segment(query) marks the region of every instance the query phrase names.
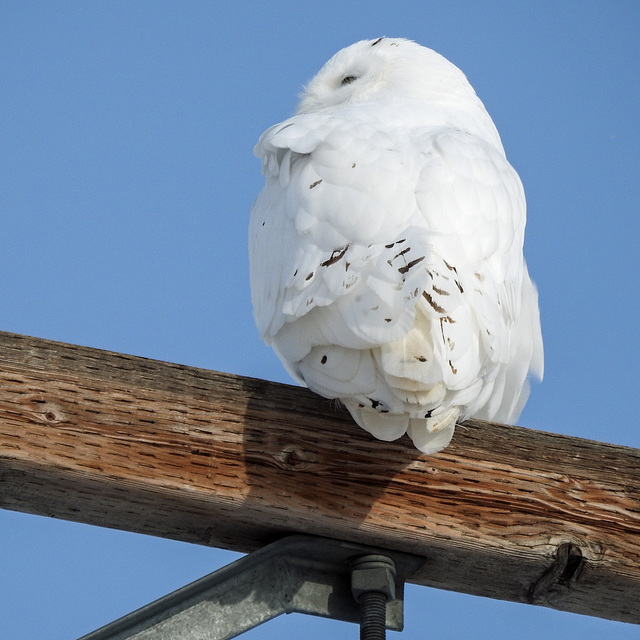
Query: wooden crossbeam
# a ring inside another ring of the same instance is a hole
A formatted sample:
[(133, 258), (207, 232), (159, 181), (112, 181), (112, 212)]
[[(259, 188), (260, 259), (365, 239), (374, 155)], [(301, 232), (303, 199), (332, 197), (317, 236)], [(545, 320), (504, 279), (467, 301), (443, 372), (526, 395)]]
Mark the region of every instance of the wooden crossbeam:
[(424, 556), (427, 562), (410, 580), (415, 583), (630, 622), (640, 623), (640, 450), (485, 422), (469, 421), (458, 427), (451, 446), (435, 456), (420, 455), (406, 439), (391, 444), (375, 440), (354, 425), (347, 413), (305, 389), (0, 332), (0, 507), (246, 552), (291, 533), (306, 533), (351, 541)]

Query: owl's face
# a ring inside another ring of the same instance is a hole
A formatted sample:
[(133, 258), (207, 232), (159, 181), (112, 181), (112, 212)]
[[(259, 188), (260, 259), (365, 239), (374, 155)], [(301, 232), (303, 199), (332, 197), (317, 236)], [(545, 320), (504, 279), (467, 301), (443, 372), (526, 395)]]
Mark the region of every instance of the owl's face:
[(340, 51), (328, 61), (307, 86), (302, 94), (297, 113), (325, 112), (337, 110), (343, 107), (370, 102), (380, 103), (425, 103), (431, 106), (440, 101), (464, 102), (470, 98), (477, 99), (464, 74), (440, 55), (409, 40), (398, 38), (380, 38), (376, 40), (361, 41)]

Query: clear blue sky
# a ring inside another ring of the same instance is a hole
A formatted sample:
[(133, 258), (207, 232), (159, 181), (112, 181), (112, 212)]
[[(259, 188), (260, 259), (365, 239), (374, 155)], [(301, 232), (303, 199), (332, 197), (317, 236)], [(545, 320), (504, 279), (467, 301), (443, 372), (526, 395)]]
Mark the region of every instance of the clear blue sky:
[[(439, 51), (463, 69), (496, 122), (509, 158), (524, 182), (529, 208), (526, 252), (532, 275), (539, 285), (546, 353), (546, 381), (536, 388), (520, 421), (521, 425), (640, 448), (636, 412), (639, 379), (640, 203), (640, 3), (633, 1), (547, 3), (520, 1), (273, 2), (117, 1), (18, 2), (0, 1), (0, 219), (2, 223), (0, 330), (279, 381), (290, 381), (274, 355), (260, 343), (252, 319), (248, 288), (246, 234), (249, 208), (263, 181), (252, 148), (262, 130), (291, 114), (301, 87), (335, 51), (357, 40), (383, 35), (408, 37)], [(88, 632), (232, 560), (231, 553), (0, 510), (0, 637), (15, 640), (69, 640)], [(412, 586), (408, 591), (405, 632), (397, 638), (453, 640), (639, 638), (638, 627)], [(356, 626), (295, 615), (283, 617), (247, 634), (246, 638), (357, 638)]]

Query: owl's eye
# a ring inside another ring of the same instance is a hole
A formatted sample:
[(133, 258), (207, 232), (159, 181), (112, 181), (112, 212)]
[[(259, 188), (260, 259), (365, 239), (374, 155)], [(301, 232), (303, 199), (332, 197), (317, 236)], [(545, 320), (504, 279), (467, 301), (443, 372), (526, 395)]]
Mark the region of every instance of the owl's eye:
[(350, 84), (356, 80), (357, 80), (357, 76), (351, 75), (347, 76), (345, 76), (341, 81), (342, 86)]

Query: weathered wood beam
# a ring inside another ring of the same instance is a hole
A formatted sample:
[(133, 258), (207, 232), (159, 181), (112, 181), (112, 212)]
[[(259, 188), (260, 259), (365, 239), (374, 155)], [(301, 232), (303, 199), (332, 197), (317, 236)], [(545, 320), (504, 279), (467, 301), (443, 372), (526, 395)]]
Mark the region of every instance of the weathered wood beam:
[(415, 583), (630, 622), (640, 622), (640, 451), (516, 427), (471, 421), (458, 428), (451, 446), (436, 456), (420, 456), (406, 439), (391, 444), (374, 440), (352, 423), (348, 415), (305, 389), (0, 332), (0, 507), (241, 551), (251, 551), (282, 536), (298, 532), (343, 539), (425, 556), (426, 564), (410, 580)]

